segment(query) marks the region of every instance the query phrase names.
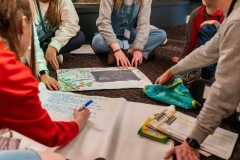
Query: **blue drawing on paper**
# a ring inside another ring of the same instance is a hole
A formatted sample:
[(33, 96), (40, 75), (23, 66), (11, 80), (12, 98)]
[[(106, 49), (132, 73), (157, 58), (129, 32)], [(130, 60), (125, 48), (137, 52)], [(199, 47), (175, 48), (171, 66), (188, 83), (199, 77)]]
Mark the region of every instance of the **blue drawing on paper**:
[[(54, 111), (71, 115), (73, 115), (73, 110), (76, 109), (80, 108), (82, 106), (87, 102), (90, 100), (86, 98), (86, 97), (78, 95), (70, 95), (58, 93), (48, 93), (46, 94), (50, 94), (46, 102), (42, 103), (42, 107), (49, 111)], [(89, 110), (90, 110), (91, 114), (90, 118), (96, 118), (96, 111), (101, 111), (105, 110), (105, 109), (95, 102), (93, 100), (93, 103), (88, 106)], [(102, 98), (98, 97), (93, 97), (96, 99), (102, 100), (106, 101), (107, 99)]]

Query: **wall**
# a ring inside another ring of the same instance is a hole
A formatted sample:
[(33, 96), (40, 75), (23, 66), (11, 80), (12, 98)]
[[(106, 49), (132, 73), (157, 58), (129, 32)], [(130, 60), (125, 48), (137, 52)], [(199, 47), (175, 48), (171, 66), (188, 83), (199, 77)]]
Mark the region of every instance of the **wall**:
[[(150, 22), (151, 24), (161, 28), (161, 27), (170, 26), (181, 25), (186, 23), (186, 19), (190, 2), (191, 1), (172, 1), (170, 2), (153, 2), (152, 4)], [(82, 30), (85, 34), (86, 38), (86, 42), (91, 42), (94, 35), (98, 30), (96, 26), (96, 19), (98, 18), (99, 12), (99, 5), (81, 5), (75, 4), (75, 7), (80, 19), (79, 23), (81, 27), (81, 32)]]

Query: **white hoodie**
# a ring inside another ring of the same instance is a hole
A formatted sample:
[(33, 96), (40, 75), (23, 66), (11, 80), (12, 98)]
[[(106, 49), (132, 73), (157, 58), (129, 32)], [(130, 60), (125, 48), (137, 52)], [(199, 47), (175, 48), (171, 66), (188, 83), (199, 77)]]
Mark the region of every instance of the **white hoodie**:
[[(78, 25), (79, 21), (79, 18), (77, 14), (74, 6), (71, 0), (59, 0), (59, 7), (61, 19), (61, 23), (58, 29), (56, 30), (55, 35), (51, 40), (50, 45), (54, 47), (59, 51), (62, 47), (66, 45), (71, 38), (75, 36), (80, 29), (80, 26)], [(36, 19), (34, 22), (36, 27), (39, 26), (41, 26), (40, 21), (41, 23), (40, 18), (38, 12), (36, 1), (37, 0), (34, 0), (35, 4), (35, 11)], [(40, 1), (41, 14), (42, 12), (43, 20), (49, 5), (49, 3), (41, 3)]]
[[(50, 45), (56, 48), (58, 51), (64, 46), (68, 43), (69, 39), (76, 35), (79, 30), (80, 30), (80, 26), (78, 25), (79, 21), (79, 18), (77, 14), (73, 4), (71, 0), (60, 0), (59, 6), (61, 17), (62, 22), (61, 24), (55, 33), (55, 37), (52, 38), (51, 41)], [(36, 62), (36, 69), (37, 69), (36, 73), (38, 74), (41, 70), (45, 70), (48, 71), (47, 67), (46, 66), (46, 62), (44, 58), (44, 54), (41, 48), (40, 47), (38, 36), (36, 30), (35, 25), (39, 23), (39, 16), (37, 8), (36, 0), (30, 0), (31, 4), (30, 2), (33, 12), (33, 16), (35, 20), (34, 23), (35, 24), (33, 29), (34, 31), (34, 39)], [(44, 3), (46, 4), (40, 2), (41, 11), (43, 16), (44, 16), (46, 11), (48, 7), (48, 3)], [(31, 48), (30, 46), (25, 54), (25, 58), (28, 64), (30, 64), (30, 60)]]

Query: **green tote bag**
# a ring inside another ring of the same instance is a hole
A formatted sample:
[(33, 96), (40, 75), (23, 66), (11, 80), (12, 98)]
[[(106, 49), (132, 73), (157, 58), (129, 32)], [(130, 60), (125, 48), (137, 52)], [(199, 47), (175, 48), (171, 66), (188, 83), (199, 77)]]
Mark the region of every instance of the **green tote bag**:
[(193, 99), (189, 91), (183, 84), (183, 82), (181, 78), (176, 78), (173, 83), (174, 84), (168, 85), (160, 85), (156, 84), (150, 85), (146, 85), (143, 90), (143, 91), (147, 96), (151, 98), (168, 104), (173, 105), (187, 109), (192, 109), (202, 106), (197, 101)]

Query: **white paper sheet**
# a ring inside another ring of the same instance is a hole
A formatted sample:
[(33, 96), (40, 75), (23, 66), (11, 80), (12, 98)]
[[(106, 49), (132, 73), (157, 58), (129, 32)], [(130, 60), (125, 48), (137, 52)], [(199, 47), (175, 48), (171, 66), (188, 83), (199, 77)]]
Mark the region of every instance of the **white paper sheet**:
[[(201, 145), (201, 147), (200, 148), (213, 154), (224, 159), (229, 159), (231, 155), (237, 139), (238, 138), (238, 134), (231, 132), (221, 128), (217, 128), (213, 134), (208, 136)], [(177, 118), (171, 125), (169, 125), (165, 123), (162, 127), (163, 129), (167, 131), (172, 135), (184, 141), (191, 132), (194, 127), (196, 120), (195, 118), (189, 116), (179, 112), (177, 112), (174, 116), (178, 117)]]
[(203, 95), (203, 99), (207, 99), (207, 97), (208, 97), (210, 92), (211, 86), (209, 86), (205, 85)]
[[(50, 151), (54, 150), (69, 159), (74, 160), (92, 160), (101, 157), (110, 160), (121, 160), (132, 159), (145, 160), (156, 159), (161, 160), (166, 152), (174, 145), (172, 140), (165, 144), (142, 137), (137, 134), (139, 129), (148, 117), (165, 109), (167, 107), (132, 102), (128, 102), (122, 98), (110, 98), (94, 96), (85, 96), (77, 94), (60, 92), (51, 92), (46, 90), (40, 92), (39, 96), (44, 106), (47, 106), (49, 110), (48, 112), (53, 120), (63, 120), (67, 121), (72, 120), (73, 116), (69, 111), (74, 108), (76, 104), (80, 106), (86, 101), (90, 99), (94, 101), (89, 107), (91, 114), (88, 124), (73, 141), (66, 145), (57, 149), (53, 148), (44, 147), (31, 140), (24, 138), (22, 138), (23, 143), (21, 143), (21, 147), (44, 151)], [(66, 97), (74, 101), (74, 103), (69, 103)], [(57, 102), (61, 109), (53, 103)], [(60, 96), (62, 100), (59, 99)]]
[(89, 44), (84, 44), (86, 45), (82, 45), (80, 48), (70, 52), (72, 54), (95, 54), (95, 53), (92, 48)]

